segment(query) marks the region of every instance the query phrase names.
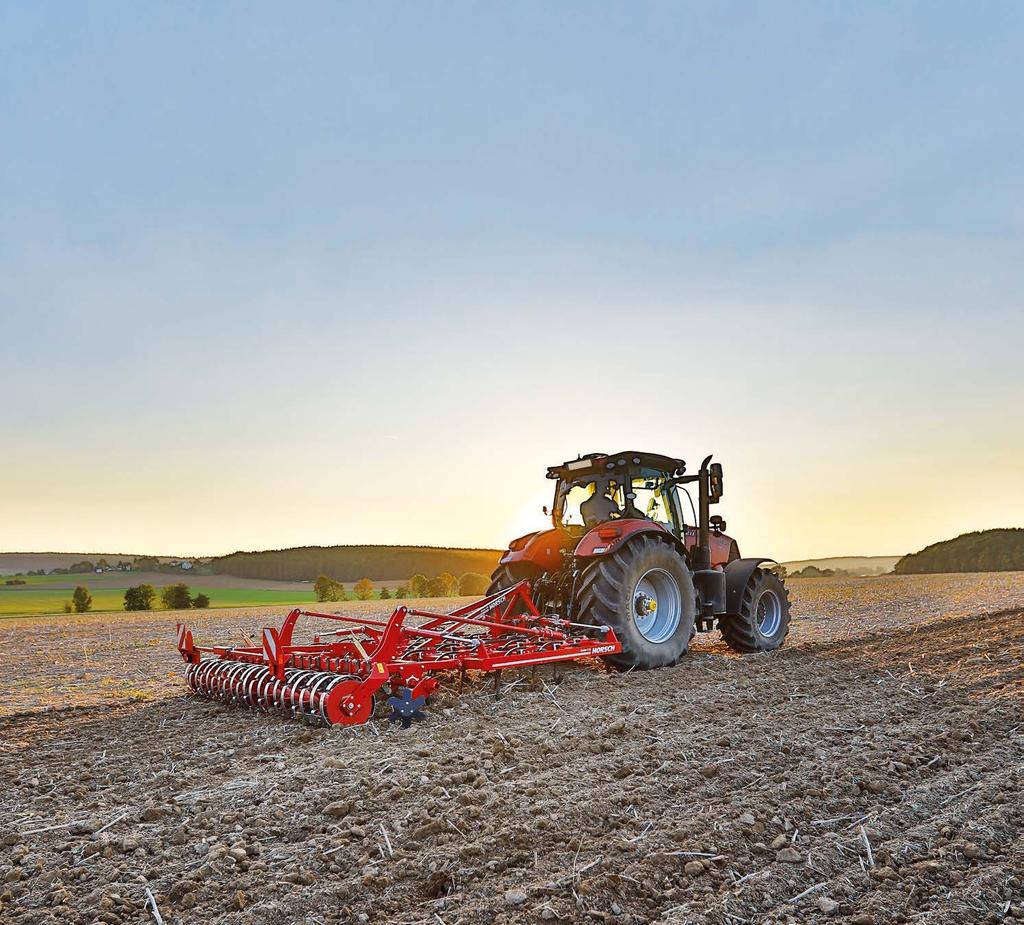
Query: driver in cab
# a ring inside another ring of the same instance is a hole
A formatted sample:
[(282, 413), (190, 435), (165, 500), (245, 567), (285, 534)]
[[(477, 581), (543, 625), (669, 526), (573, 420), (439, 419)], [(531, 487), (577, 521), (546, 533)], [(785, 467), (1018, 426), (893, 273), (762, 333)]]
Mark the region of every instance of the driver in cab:
[(580, 504), (580, 513), (587, 528), (592, 528), (613, 518), (621, 516), (621, 511), (613, 496), (619, 487), (613, 478), (605, 482), (599, 481), (593, 482), (593, 494), (585, 501)]

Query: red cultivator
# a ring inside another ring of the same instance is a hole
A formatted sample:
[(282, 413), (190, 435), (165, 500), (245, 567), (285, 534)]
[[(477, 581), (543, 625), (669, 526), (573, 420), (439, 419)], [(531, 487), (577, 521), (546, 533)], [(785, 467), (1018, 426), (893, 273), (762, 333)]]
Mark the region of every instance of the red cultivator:
[[(188, 665), (187, 679), (191, 692), (213, 699), (286, 713), (326, 724), (361, 725), (373, 715), (376, 694), (385, 692), (392, 710), (391, 719), (407, 727), (422, 716), (422, 706), (439, 684), (439, 672), (494, 672), (618, 653), (622, 649), (612, 628), (574, 623), (551, 614), (541, 614), (531, 598), (529, 582), (523, 581), (446, 615), (399, 606), (386, 621), (344, 615), (292, 610), (279, 629), (264, 628), (261, 645), (197, 647), (187, 626), (178, 624), (178, 648)], [(314, 635), (310, 643), (294, 644), (293, 635), (300, 616), (343, 624), (340, 628)], [(416, 619), (416, 625), (406, 625), (410, 617)]]

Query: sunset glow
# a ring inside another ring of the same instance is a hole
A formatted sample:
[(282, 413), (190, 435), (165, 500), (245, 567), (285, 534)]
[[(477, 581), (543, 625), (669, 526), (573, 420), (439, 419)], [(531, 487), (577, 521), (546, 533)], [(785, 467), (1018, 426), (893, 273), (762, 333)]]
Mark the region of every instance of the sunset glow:
[[(60, 32), (47, 31), (43, 8), (9, 7), (3, 15), (0, 259), (0, 383), (4, 397), (0, 463), (0, 550), (54, 550), (203, 555), (305, 544), (388, 543), (494, 547), (541, 524), (552, 490), (545, 467), (584, 452), (639, 448), (699, 460), (710, 452), (726, 467), (722, 513), (744, 551), (786, 558), (904, 553), (966, 530), (1024, 524), (1024, 285), (1019, 34), (964, 8), (937, 26), (926, 8), (752, 8), (739, 20), (713, 8), (666, 6), (647, 13), (607, 7), (596, 21), (582, 8), (541, 24), (538, 7), (512, 25), (500, 8), (319, 8), (291, 45), (276, 44), (272, 9), (223, 8), (212, 23), (199, 8), (164, 7), (156, 24), (136, 10), (70, 7)], [(59, 53), (40, 59), (31, 36), (45, 32)]]

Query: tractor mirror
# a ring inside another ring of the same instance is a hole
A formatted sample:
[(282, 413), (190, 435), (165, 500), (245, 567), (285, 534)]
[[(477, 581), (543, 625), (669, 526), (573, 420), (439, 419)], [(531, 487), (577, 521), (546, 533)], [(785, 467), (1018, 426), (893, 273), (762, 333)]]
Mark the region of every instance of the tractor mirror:
[(716, 534), (720, 534), (725, 531), (727, 527), (726, 522), (720, 515), (714, 515), (710, 517), (709, 522), (712, 529)]
[(709, 469), (709, 500), (713, 503), (717, 502), (723, 495), (723, 471), (720, 463), (712, 463)]

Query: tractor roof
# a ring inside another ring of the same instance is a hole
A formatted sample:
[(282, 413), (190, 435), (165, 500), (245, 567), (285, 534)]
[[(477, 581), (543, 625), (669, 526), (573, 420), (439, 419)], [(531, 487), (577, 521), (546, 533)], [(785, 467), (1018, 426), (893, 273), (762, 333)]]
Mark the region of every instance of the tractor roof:
[(617, 470), (639, 467), (655, 469), (670, 474), (681, 474), (685, 469), (685, 462), (681, 459), (645, 452), (625, 451), (616, 454), (591, 453), (548, 468), (547, 477), (553, 479), (574, 479), (584, 475), (609, 474)]

